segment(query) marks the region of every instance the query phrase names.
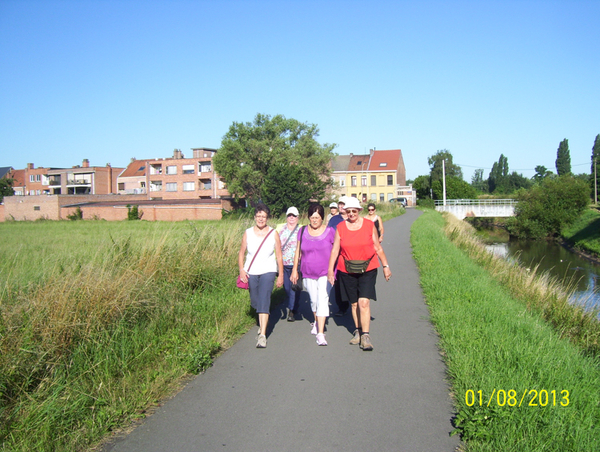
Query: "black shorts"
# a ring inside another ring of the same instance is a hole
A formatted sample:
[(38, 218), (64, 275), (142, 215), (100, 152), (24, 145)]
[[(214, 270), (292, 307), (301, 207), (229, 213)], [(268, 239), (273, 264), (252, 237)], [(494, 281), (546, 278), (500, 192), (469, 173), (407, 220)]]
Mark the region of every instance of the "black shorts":
[(337, 276), (340, 282), (340, 289), (342, 300), (350, 303), (351, 304), (358, 302), (358, 298), (364, 298), (376, 300), (376, 294), (375, 285), (377, 278), (377, 269), (358, 274), (352, 273), (347, 273), (340, 271), (337, 272)]

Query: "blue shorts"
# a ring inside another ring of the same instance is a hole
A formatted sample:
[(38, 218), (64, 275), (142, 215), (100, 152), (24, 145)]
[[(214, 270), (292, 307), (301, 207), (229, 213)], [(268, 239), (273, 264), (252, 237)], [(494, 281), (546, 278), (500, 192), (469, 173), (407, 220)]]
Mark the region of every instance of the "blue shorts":
[(249, 275), (249, 290), (251, 305), (258, 313), (269, 313), (270, 311), (271, 296), (276, 276), (276, 272), (271, 272), (259, 275)]
[(337, 272), (337, 276), (340, 282), (341, 299), (352, 304), (357, 303), (359, 298), (364, 298), (374, 300), (376, 300), (376, 294), (375, 285), (377, 277), (377, 269), (376, 269), (359, 274), (352, 273), (351, 274), (340, 271)]

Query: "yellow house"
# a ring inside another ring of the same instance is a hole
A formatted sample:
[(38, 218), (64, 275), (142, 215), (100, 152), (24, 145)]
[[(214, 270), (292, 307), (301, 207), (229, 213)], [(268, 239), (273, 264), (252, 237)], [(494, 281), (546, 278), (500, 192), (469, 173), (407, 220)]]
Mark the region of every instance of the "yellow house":
[(339, 196), (350, 196), (358, 198), (362, 202), (384, 202), (401, 195), (405, 192), (406, 182), (406, 173), (401, 150), (372, 150), (366, 155), (337, 156), (332, 165), (332, 177), (336, 187), (334, 193)]

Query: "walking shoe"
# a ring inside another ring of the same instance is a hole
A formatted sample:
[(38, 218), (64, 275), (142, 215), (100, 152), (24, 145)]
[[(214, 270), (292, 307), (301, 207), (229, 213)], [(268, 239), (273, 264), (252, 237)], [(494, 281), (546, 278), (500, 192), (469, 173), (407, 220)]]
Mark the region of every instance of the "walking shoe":
[(360, 333), (358, 329), (355, 329), (353, 336), (349, 343), (351, 345), (358, 345), (360, 342)]
[(291, 310), (289, 310), (287, 318), (288, 323), (289, 322), (294, 322), (295, 320), (295, 316), (293, 311)]
[(316, 341), (319, 346), (326, 346), (328, 345), (324, 334), (322, 333), (320, 333), (316, 335)]
[(311, 334), (313, 335), (317, 335), (318, 331), (317, 326), (317, 322), (313, 322), (315, 323), (311, 323), (312, 328), (311, 330)]
[(373, 346), (371, 342), (369, 334), (364, 334), (360, 336), (360, 348), (364, 351), (371, 351), (373, 350)]
[(265, 335), (259, 335), (257, 343), (256, 348), (266, 348), (267, 344), (267, 340)]

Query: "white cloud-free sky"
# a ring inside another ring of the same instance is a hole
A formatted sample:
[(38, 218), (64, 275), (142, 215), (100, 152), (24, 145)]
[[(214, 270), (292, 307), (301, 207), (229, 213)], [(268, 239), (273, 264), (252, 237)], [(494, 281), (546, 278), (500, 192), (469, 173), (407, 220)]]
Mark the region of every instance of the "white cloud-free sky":
[(321, 143), (336, 143), (338, 154), (365, 153), (372, 149), (402, 149), (409, 179), (429, 172), (427, 158), (443, 148), (450, 151), (469, 182), (475, 168), (485, 168), (484, 177), (502, 153), (508, 158), (509, 168), (531, 178), (538, 164), (554, 171), (559, 141), (568, 138), (573, 173), (589, 173), (593, 141), (600, 132), (600, 1), (573, 0), (553, 1), (479, 1), (203, 0), (0, 0), (0, 166), (72, 167), (88, 157), (91, 165), (127, 166), (131, 158), (170, 157), (175, 147), (191, 157), (191, 147), (218, 147), (232, 122), (251, 122), (256, 114), (280, 115), (319, 125)]

